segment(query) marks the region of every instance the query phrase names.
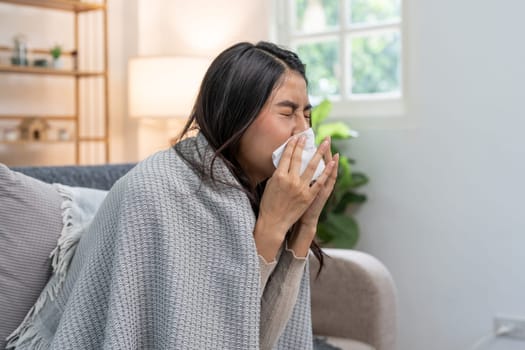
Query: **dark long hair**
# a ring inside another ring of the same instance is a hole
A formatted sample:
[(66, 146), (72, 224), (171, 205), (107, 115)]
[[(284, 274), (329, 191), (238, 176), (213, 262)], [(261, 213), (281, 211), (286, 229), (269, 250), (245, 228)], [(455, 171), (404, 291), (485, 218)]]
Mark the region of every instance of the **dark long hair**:
[[(198, 129), (203, 135), (215, 152), (213, 159), (220, 158), (234, 175), (242, 186), (242, 190), (248, 195), (254, 212), (258, 215), (260, 200), (264, 190), (265, 182), (260, 184), (255, 188), (251, 185), (248, 177), (236, 159), (239, 150), (241, 137), (258, 116), (274, 89), (280, 84), (285, 73), (290, 70), (298, 73), (307, 81), (304, 65), (295, 53), (268, 42), (260, 42), (256, 44), (241, 42), (230, 47), (217, 56), (208, 69), (201, 84), (200, 90), (189, 119), (178, 138), (183, 139), (192, 129)], [(196, 164), (188, 159), (175, 147), (178, 153), (196, 170), (205, 177), (207, 173), (213, 180), (212, 163), (208, 172), (204, 171)], [(323, 253), (318, 244), (313, 240), (311, 248), (320, 263), (319, 272), (323, 265)], [(296, 228), (295, 224), (287, 234), (287, 238)]]

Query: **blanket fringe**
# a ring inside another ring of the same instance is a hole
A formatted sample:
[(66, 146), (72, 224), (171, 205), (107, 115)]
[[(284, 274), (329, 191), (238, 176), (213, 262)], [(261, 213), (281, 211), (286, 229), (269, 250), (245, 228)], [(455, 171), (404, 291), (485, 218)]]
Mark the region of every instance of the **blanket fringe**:
[(9, 340), (6, 349), (12, 349), (22, 347), (33, 350), (45, 350), (49, 348), (50, 344), (38, 333), (34, 327), (26, 327), (21, 333), (14, 338)]
[(75, 226), (72, 214), (73, 202), (73, 196), (69, 189), (59, 184), (53, 184), (63, 199), (61, 207), (62, 213), (63, 228), (58, 239), (57, 245), (50, 255), (53, 272), (53, 275), (41, 293), (39, 297), (18, 328), (6, 338), (7, 342), (6, 349), (14, 349), (22, 345), (31, 349), (39, 350), (48, 348), (49, 344), (38, 334), (33, 326), (35, 317), (40, 311), (49, 299), (54, 300), (65, 280), (68, 268), (80, 239), (83, 228), (79, 225)]

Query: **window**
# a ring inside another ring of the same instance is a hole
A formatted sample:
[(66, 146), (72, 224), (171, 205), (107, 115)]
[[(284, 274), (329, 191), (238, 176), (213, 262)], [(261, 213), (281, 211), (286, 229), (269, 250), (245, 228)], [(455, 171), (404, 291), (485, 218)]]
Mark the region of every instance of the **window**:
[(309, 92), (313, 105), (326, 97), (335, 102), (334, 109), (339, 109), (339, 116), (394, 115), (402, 113), (403, 82), (402, 45), (402, 7), (401, 0), (275, 0), (276, 30), (277, 41), (293, 49), (301, 58), (306, 65), (309, 84)]

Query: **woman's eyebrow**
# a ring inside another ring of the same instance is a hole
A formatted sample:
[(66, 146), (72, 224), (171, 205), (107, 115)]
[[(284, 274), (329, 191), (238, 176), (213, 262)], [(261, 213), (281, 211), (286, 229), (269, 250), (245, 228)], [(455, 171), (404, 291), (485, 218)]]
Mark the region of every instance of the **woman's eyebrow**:
[[(293, 109), (291, 110), (297, 110), (299, 107), (299, 105), (289, 100), (284, 100), (279, 102), (275, 104), (280, 107), (288, 107)], [(311, 104), (307, 104), (304, 108), (305, 112), (306, 110), (310, 110), (312, 107), (312, 105)]]

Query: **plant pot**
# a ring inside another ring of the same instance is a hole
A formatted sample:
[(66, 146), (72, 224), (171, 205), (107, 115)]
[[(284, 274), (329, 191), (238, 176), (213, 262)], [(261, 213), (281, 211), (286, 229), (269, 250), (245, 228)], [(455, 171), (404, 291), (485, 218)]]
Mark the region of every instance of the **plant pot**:
[(53, 59), (51, 63), (51, 67), (55, 69), (62, 69), (63, 67), (63, 61), (59, 58), (53, 58)]

